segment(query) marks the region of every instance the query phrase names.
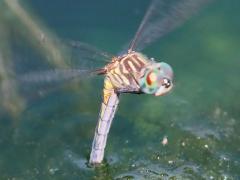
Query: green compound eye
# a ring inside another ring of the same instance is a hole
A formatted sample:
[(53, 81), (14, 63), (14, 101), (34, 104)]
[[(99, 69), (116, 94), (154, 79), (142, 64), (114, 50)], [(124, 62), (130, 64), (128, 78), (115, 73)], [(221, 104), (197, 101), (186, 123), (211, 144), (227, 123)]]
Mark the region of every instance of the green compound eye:
[(139, 83), (141, 91), (144, 93), (148, 94), (152, 94), (156, 96), (164, 95), (165, 94), (171, 90), (173, 86), (172, 84), (173, 72), (171, 67), (167, 64), (163, 62), (159, 63), (152, 64), (148, 67), (145, 70), (145, 72), (143, 76), (139, 79)]

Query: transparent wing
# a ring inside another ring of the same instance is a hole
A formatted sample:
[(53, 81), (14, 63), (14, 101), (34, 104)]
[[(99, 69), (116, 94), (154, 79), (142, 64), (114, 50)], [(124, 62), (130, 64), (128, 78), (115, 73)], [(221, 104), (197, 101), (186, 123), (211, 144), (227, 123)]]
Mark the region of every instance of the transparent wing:
[[(28, 87), (33, 86), (44, 87), (45, 90), (47, 86), (56, 86), (74, 79), (76, 80), (86, 79), (86, 77), (99, 73), (104, 66), (111, 60), (111, 55), (110, 55), (91, 46), (77, 41), (70, 40), (58, 41), (53, 43), (58, 43), (57, 47), (61, 49), (61, 57), (64, 61), (60, 65), (50, 60), (48, 56), (42, 54), (35, 48), (28, 44), (15, 45), (13, 49), (14, 51), (13, 62), (15, 75), (14, 77), (15, 81), (17, 81), (19, 85)], [(44, 46), (49, 42), (45, 39), (43, 39), (40, 44), (40, 46)]]
[[(100, 73), (102, 67), (111, 60), (111, 55), (110, 55), (91, 46), (80, 42), (67, 40), (62, 41), (58, 41), (58, 48), (61, 48), (61, 56), (57, 55), (56, 57), (62, 57), (64, 63), (59, 64), (52, 60), (52, 57), (42, 53), (40, 49), (35, 48), (46, 45), (47, 41), (43, 39), (41, 43), (36, 46), (22, 40), (21, 42), (18, 36), (17, 40), (11, 44), (11, 48), (9, 48), (10, 54), (11, 54), (8, 59), (8, 66), (4, 67), (4, 73), (9, 75), (4, 79), (0, 79), (0, 89), (3, 89), (1, 96), (6, 97), (12, 96), (10, 92), (13, 90), (18, 91), (18, 97), (27, 102), (31, 103), (37, 99), (57, 90), (62, 87), (67, 87), (69, 83), (78, 85), (79, 81), (86, 80), (87, 78)], [(12, 105), (16, 104), (19, 98), (13, 98), (12, 104), (7, 105), (7, 108), (16, 108)], [(80, 87), (74, 85), (76, 88)]]
[(81, 78), (92, 75), (97, 74), (97, 71), (86, 70), (74, 69), (50, 69), (52, 70), (40, 71), (35, 71), (24, 74), (20, 76), (16, 77), (16, 80), (21, 83), (52, 83), (60, 81), (66, 81), (77, 78)]
[[(43, 71), (47, 71), (51, 70), (55, 68), (72, 69), (77, 69), (92, 70), (101, 68), (111, 61), (112, 56), (104, 51), (99, 50), (94, 47), (84, 43), (78, 41), (68, 40), (55, 40), (54, 43), (58, 49), (56, 53), (53, 51), (51, 55), (47, 54), (43, 54), (41, 51), (41, 46), (48, 46), (48, 39), (43, 39), (40, 43), (34, 46), (31, 44), (19, 42), (19, 40), (14, 44), (13, 49), (14, 54), (13, 60), (15, 65), (15, 71), (19, 74), (25, 73), (30, 71), (30, 72), (42, 70)], [(56, 60), (61, 59), (61, 64)]]
[(148, 9), (138, 29), (138, 30), (129, 47), (129, 50), (142, 50), (150, 44), (182, 24), (201, 8), (211, 0), (153, 0)]
[(94, 47), (84, 43), (78, 41), (68, 40), (69, 41), (65, 41), (66, 46), (69, 51), (70, 56), (69, 61), (69, 66), (72, 67), (77, 68), (77, 67), (89, 69), (98, 69), (102, 67), (111, 61), (113, 55), (98, 49)]
[(19, 92), (26, 102), (30, 103), (34, 101), (40, 97), (43, 97), (47, 95), (52, 92), (56, 91), (69, 86), (73, 84), (76, 84), (75, 89), (81, 87), (82, 83), (81, 84), (82, 80), (86, 80), (88, 78), (93, 75), (97, 75), (98, 71), (87, 70), (71, 69), (49, 69), (51, 70), (41, 71), (33, 71), (16, 77), (12, 79), (12, 83), (10, 84), (16, 84), (17, 89), (18, 87)]

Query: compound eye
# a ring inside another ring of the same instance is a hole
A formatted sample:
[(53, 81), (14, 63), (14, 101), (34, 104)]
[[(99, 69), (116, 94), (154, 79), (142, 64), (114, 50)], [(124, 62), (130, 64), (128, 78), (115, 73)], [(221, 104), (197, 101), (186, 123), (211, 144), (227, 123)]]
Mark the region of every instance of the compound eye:
[(156, 82), (157, 78), (157, 76), (155, 72), (151, 71), (152, 72), (149, 72), (146, 78), (147, 84), (150, 86)]
[(163, 79), (163, 84), (162, 84), (165, 88), (169, 88), (171, 85), (171, 80), (170, 80), (166, 78)]

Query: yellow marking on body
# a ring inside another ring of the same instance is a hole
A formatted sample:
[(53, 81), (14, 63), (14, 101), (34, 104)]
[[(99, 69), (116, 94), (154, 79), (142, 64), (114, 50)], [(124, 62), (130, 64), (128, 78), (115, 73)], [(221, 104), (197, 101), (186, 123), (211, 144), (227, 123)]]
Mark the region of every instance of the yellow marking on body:
[(100, 113), (100, 117), (103, 118), (105, 112), (107, 107), (107, 104), (106, 106), (103, 102), (101, 108)]
[(123, 74), (122, 76), (121, 74), (122, 81), (125, 83), (123, 84), (130, 85), (130, 82), (127, 77)]
[(111, 96), (111, 92), (107, 91), (107, 93), (104, 89), (103, 96), (103, 100), (104, 104), (107, 104), (110, 96)]
[(113, 88), (113, 86), (110, 80), (106, 79), (104, 82), (104, 88), (108, 90), (112, 90)]
[(121, 87), (121, 83), (120, 85), (119, 82), (114, 79), (114, 77), (111, 77), (112, 83), (113, 83), (115, 88)]
[[(119, 67), (116, 67), (114, 70), (110, 71), (110, 72), (109, 76), (111, 80), (113, 85), (116, 87), (122, 86), (123, 84), (128, 85), (130, 85), (130, 83), (128, 79), (124, 74), (123, 72), (122, 74)], [(130, 72), (126, 73), (129, 74), (129, 73)]]
[(112, 78), (113, 76), (114, 80), (116, 80), (116, 83), (121, 84), (123, 83), (121, 78), (120, 78), (118, 74), (114, 73), (113, 75), (112, 73)]
[(105, 79), (104, 83), (103, 96), (103, 100), (104, 104), (107, 104), (109, 99), (109, 98), (114, 90), (114, 88), (110, 80), (109, 79)]
[(117, 75), (121, 75), (121, 73), (119, 67), (117, 67), (114, 69), (114, 73), (119, 74)]

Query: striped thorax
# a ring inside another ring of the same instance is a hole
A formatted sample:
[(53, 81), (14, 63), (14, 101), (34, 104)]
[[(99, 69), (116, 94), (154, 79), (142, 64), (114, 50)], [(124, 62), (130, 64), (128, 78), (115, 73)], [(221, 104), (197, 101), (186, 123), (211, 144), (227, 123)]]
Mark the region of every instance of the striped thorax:
[(112, 59), (112, 62), (105, 67), (107, 69), (106, 78), (108, 78), (117, 92), (129, 92), (136, 93), (140, 91), (140, 87), (138, 81), (141, 76), (142, 76), (141, 72), (149, 63), (148, 59), (143, 54), (136, 52), (133, 51), (129, 53), (122, 56), (116, 57)]

